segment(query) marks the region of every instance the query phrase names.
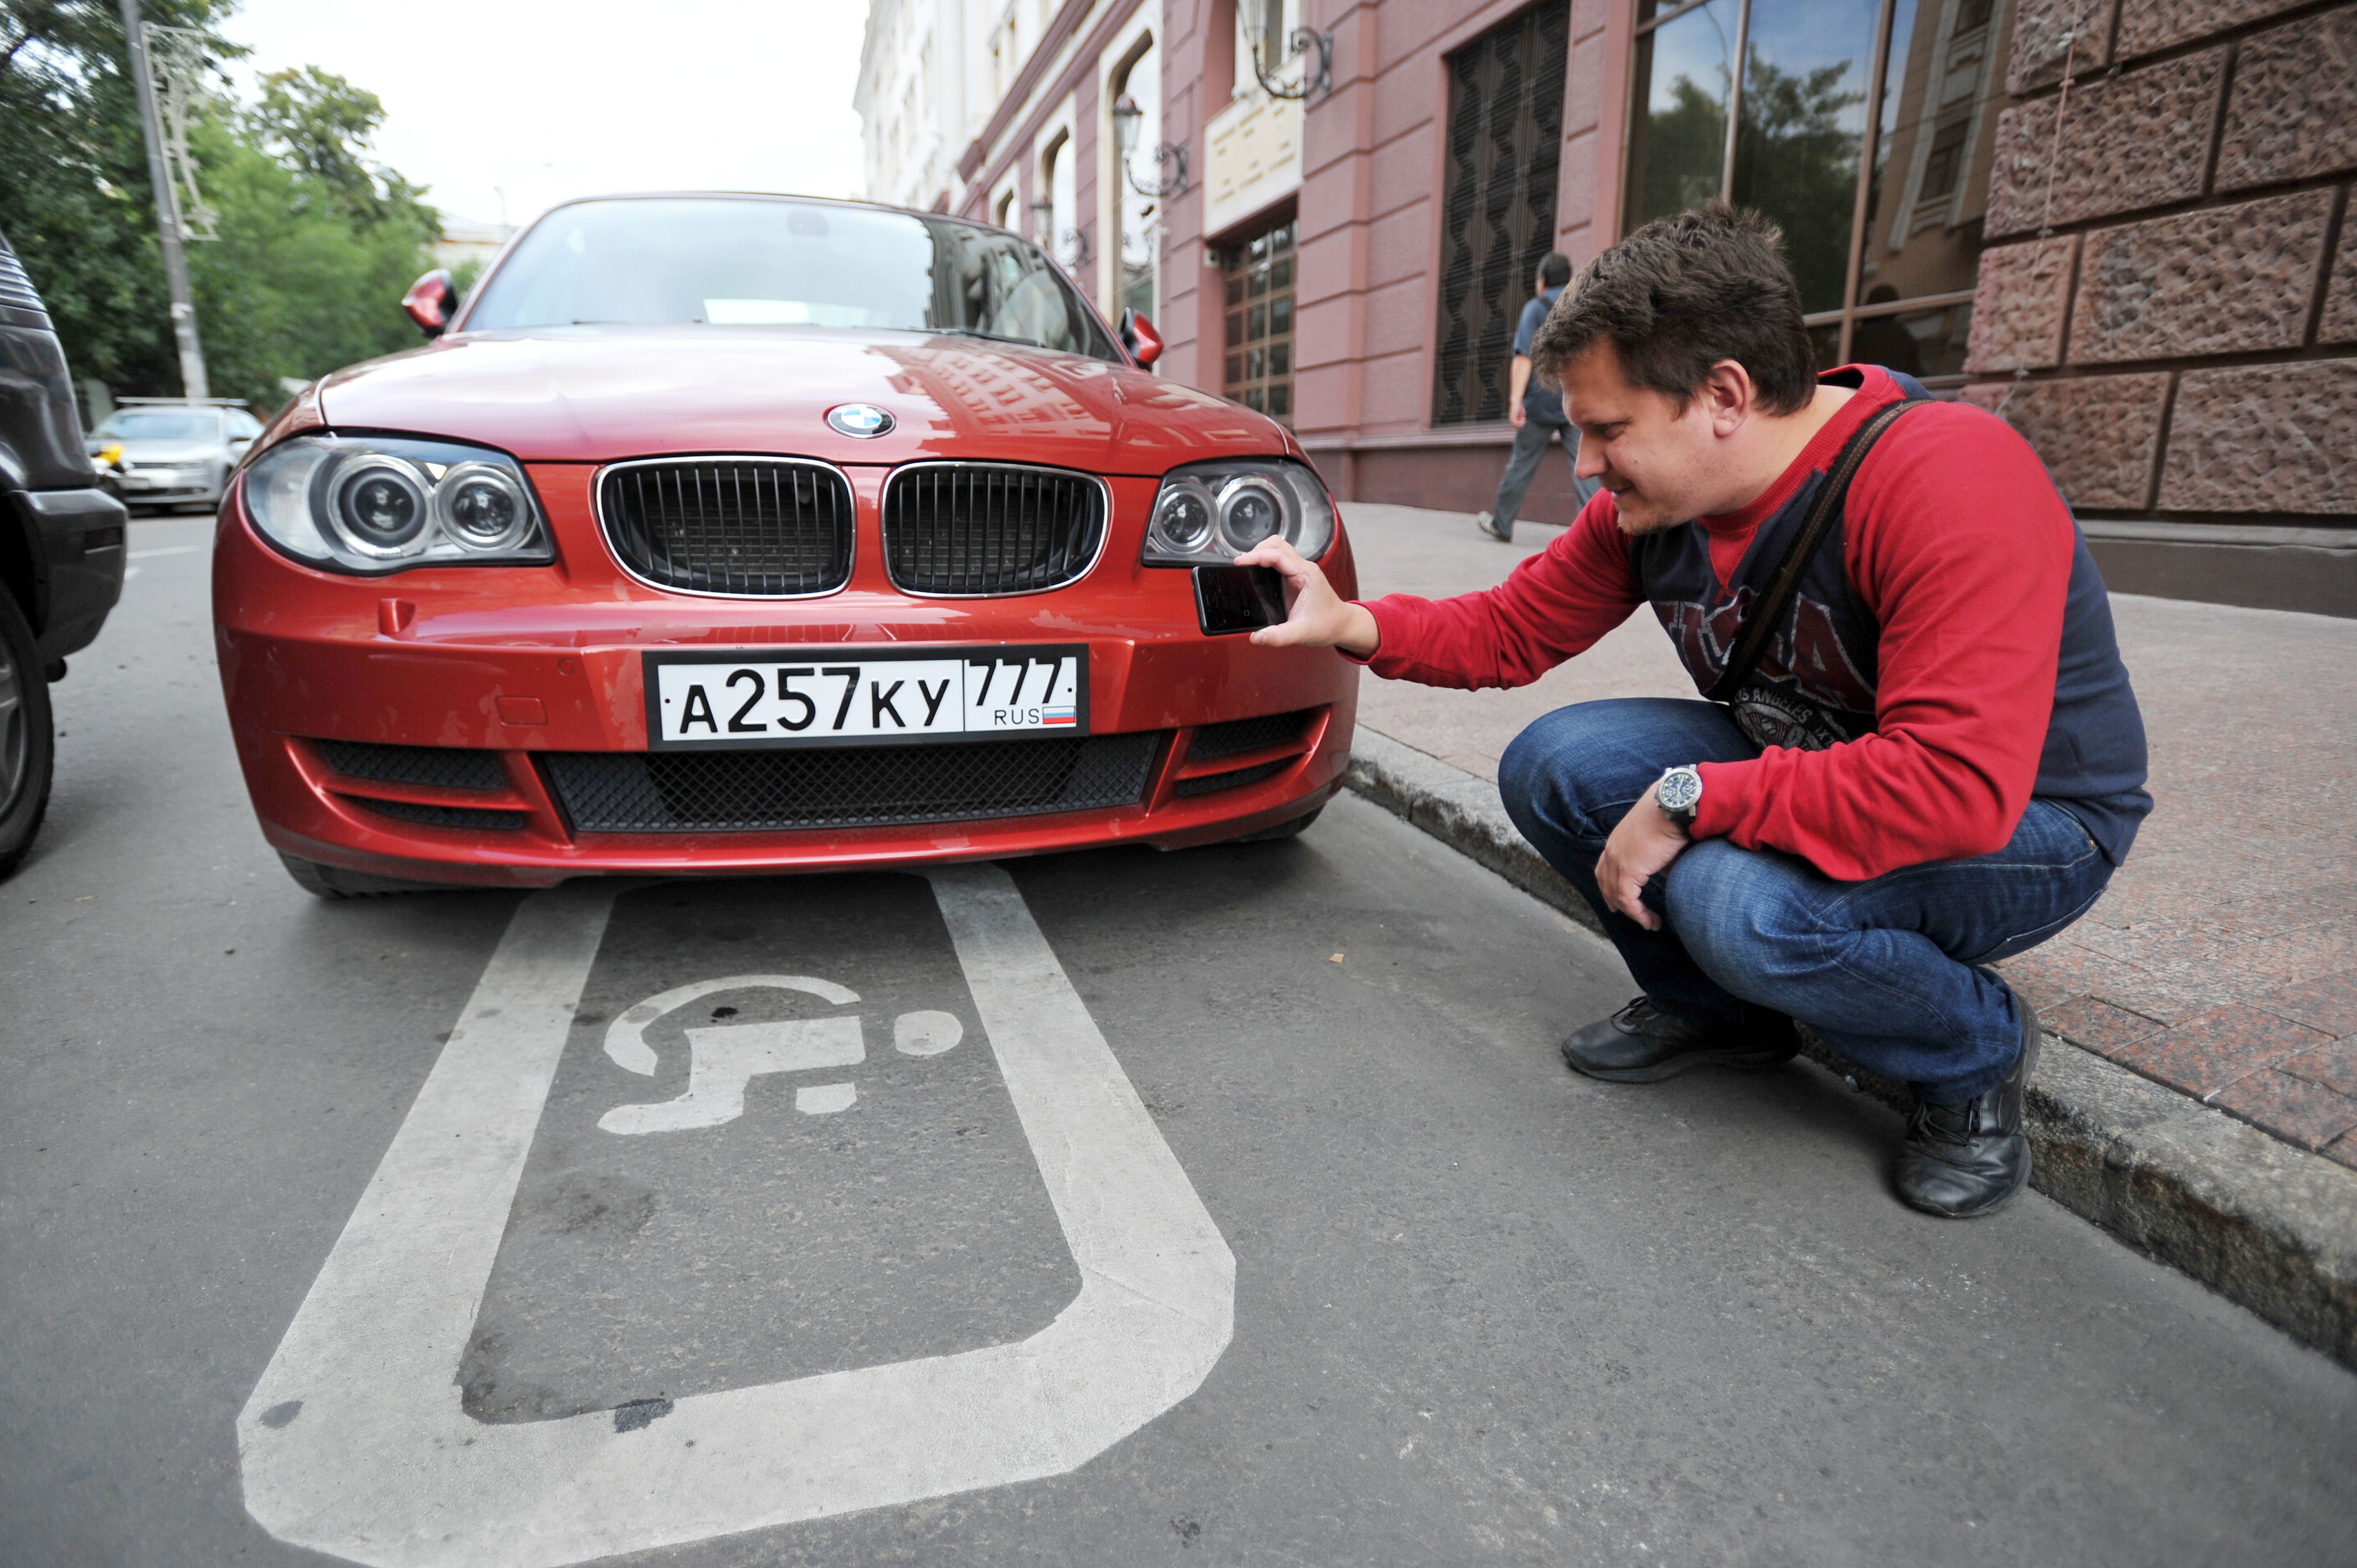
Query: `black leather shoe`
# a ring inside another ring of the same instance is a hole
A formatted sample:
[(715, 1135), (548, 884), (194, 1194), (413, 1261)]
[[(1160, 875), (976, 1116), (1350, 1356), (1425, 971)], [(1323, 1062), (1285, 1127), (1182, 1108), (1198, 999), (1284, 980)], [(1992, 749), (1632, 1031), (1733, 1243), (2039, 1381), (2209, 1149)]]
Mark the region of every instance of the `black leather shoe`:
[(1711, 1065), (1754, 1069), (1779, 1067), (1797, 1055), (1800, 1043), (1790, 1020), (1775, 1015), (1752, 1015), (1770, 1021), (1730, 1027), (1706, 1025), (1663, 1009), (1641, 995), (1615, 1015), (1577, 1031), (1564, 1041), (1560, 1049), (1568, 1067), (1587, 1076), (1614, 1082), (1649, 1082), (1662, 1080), (1694, 1066)]
[(2029, 1178), (2032, 1156), (2023, 1128), (2024, 1093), (2040, 1052), (2041, 1027), (2030, 1004), (2016, 996), (2023, 1028), (2022, 1047), (2015, 1064), (1996, 1085), (1964, 1106), (1943, 1107), (1920, 1102), (1910, 1118), (1896, 1173), (1896, 1189), (1904, 1202), (1924, 1212), (1949, 1218), (1969, 1218), (1993, 1213), (2012, 1199)]

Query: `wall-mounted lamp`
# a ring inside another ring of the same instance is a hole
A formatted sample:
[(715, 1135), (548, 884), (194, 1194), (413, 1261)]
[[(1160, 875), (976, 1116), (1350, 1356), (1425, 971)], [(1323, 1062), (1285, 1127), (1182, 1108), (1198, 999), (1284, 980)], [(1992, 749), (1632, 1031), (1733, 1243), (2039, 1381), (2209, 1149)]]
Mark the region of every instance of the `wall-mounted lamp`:
[(1046, 248), (1052, 244), (1054, 204), (1051, 197), (1043, 196), (1028, 204), (1031, 218), (1031, 233), (1036, 242)]
[(1331, 58), (1335, 35), (1331, 32), (1318, 33), (1304, 27), (1294, 30), (1285, 61), (1303, 54), (1314, 46), (1318, 53), (1315, 73), (1308, 73), (1297, 90), (1288, 90), (1273, 81), (1263, 63), (1267, 52), (1269, 28), (1265, 22), (1256, 22), (1248, 27), (1254, 74), (1263, 91), (1274, 98), (1294, 101), (1305, 100), (1315, 91), (1331, 92)]
[[(1135, 148), (1145, 113), (1133, 97), (1125, 93), (1117, 100), (1112, 111), (1115, 141), (1125, 178), (1136, 194), (1168, 199), (1185, 191), (1188, 180), (1188, 156), (1185, 145), (1163, 143), (1155, 149), (1158, 182), (1151, 187), (1138, 182), (1129, 166), (1129, 158)], [(1174, 168), (1167, 177), (1159, 172), (1166, 164)]]

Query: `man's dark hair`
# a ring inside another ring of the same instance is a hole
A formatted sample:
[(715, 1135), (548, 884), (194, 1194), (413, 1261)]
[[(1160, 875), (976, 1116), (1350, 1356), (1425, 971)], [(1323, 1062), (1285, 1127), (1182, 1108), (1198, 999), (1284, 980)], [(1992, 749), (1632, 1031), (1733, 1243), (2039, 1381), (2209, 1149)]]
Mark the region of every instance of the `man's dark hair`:
[(1553, 383), (1566, 366), (1600, 340), (1611, 341), (1629, 382), (1671, 396), (1681, 413), (1705, 385), (1713, 364), (1730, 360), (1745, 368), (1767, 413), (1788, 415), (1807, 406), (1814, 393), (1814, 352), (1777, 226), (1757, 212), (1715, 200), (1700, 208), (1653, 220), (1593, 259), (1558, 302), (1534, 338), (1532, 356), (1535, 371)]
[(1544, 288), (1560, 288), (1570, 281), (1573, 269), (1569, 257), (1562, 252), (1550, 252), (1540, 263), (1537, 276)]

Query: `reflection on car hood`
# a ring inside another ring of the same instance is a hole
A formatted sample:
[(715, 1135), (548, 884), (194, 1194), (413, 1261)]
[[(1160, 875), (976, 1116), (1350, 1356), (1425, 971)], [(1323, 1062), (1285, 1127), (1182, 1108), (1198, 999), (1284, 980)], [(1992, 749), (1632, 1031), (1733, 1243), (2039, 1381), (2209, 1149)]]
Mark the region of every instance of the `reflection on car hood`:
[[(597, 461), (673, 453), (779, 453), (815, 456), (843, 464), (891, 464), (925, 456), (1019, 459), (1104, 473), (1158, 474), (1175, 463), (1211, 456), (1281, 453), (1294, 448), (1281, 425), (1233, 403), (1127, 367), (1081, 357), (969, 339), (900, 332), (705, 327), (579, 327), (458, 335), (411, 352), (342, 371), (321, 384), (322, 412), (331, 427), (440, 435), (497, 446), (528, 461)], [(844, 403), (871, 403), (894, 415), (895, 430), (869, 440), (842, 436), (824, 423), (825, 411)]]

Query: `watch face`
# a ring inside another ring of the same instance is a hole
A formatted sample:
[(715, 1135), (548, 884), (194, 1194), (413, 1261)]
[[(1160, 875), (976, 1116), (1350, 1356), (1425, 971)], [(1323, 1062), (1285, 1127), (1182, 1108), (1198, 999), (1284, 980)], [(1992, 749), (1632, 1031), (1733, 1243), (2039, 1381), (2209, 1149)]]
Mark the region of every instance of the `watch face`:
[(1664, 811), (1672, 813), (1690, 813), (1698, 803), (1701, 791), (1699, 777), (1692, 771), (1680, 769), (1666, 773), (1658, 783), (1656, 790), (1657, 800)]

